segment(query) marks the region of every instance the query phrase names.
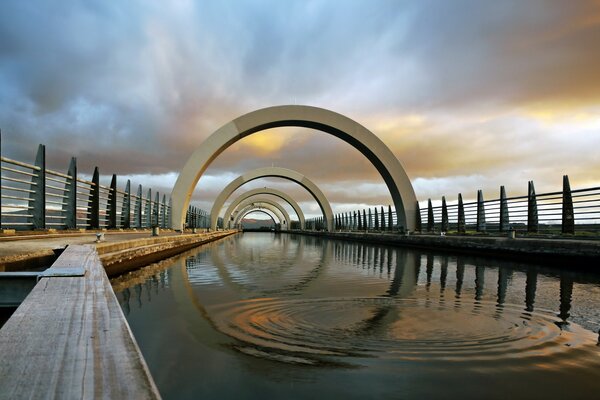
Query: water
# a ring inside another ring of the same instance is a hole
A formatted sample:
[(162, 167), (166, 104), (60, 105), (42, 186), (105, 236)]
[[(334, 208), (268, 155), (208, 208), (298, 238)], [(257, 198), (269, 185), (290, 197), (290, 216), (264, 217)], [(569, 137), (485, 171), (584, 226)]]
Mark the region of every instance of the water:
[(458, 256), (293, 235), (266, 233), (244, 233), (198, 249), (113, 281), (117, 296), (164, 399), (207, 398), (231, 399), (298, 398), (594, 398), (600, 389), (600, 352), (598, 332), (600, 325), (600, 275), (561, 271), (540, 266), (465, 256)]

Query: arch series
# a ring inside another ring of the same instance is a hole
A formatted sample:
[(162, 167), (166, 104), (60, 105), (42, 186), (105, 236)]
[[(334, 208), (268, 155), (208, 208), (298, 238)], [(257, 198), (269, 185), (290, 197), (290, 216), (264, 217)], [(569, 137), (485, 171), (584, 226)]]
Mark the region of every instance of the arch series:
[[(285, 105), (260, 109), (241, 116), (226, 124), (213, 133), (198, 147), (186, 162), (178, 177), (172, 192), (172, 229), (182, 230), (186, 210), (197, 182), (215, 158), (234, 143), (254, 133), (276, 127), (292, 126), (309, 128), (319, 130), (344, 140), (359, 151), (375, 166), (389, 189), (398, 217), (399, 224), (410, 230), (414, 230), (416, 222), (416, 210), (417, 200), (411, 183), (400, 162), (386, 145), (374, 134), (358, 123), (338, 113), (317, 107), (293, 105)], [(332, 222), (328, 221), (330, 231)]]
[(234, 225), (236, 225), (248, 214), (254, 211), (261, 211), (261, 209), (265, 209), (270, 211), (274, 213), (280, 221), (281, 225), (286, 225), (286, 230), (290, 223), (290, 219), (289, 215), (285, 209), (281, 205), (276, 202), (263, 199), (262, 201), (258, 201), (250, 202), (242, 207), (241, 206), (239, 210), (234, 216)]
[(278, 167), (263, 167), (248, 172), (235, 179), (225, 187), (215, 200), (210, 214), (211, 222), (211, 228), (216, 230), (217, 226), (218, 214), (223, 207), (225, 202), (231, 195), (236, 190), (244, 184), (259, 178), (270, 177), (276, 177), (286, 179), (297, 183), (305, 188), (313, 197), (317, 202), (328, 224), (328, 229), (333, 231), (333, 213), (329, 202), (323, 193), (316, 184), (299, 172), (289, 169)]
[[(288, 203), (294, 210), (298, 217), (300, 224), (300, 229), (305, 229), (305, 217), (299, 205), (295, 200), (285, 193), (279, 190), (265, 187), (251, 190), (243, 193), (234, 200), (228, 207), (223, 217), (224, 227), (227, 227), (227, 225), (230, 221), (232, 213), (235, 211), (244, 200), (260, 195), (272, 195), (280, 198)], [(287, 229), (291, 229), (289, 225)]]

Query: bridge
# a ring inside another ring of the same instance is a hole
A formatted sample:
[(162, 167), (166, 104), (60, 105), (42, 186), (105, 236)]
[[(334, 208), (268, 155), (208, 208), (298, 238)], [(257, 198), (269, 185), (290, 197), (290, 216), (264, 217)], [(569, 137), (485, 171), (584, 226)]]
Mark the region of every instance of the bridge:
[[(107, 278), (199, 245), (237, 232), (245, 215), (257, 211), (265, 213), (285, 231), (401, 245), (510, 253), (514, 255), (580, 257), (597, 260), (600, 253), (598, 242), (577, 241), (597, 236), (600, 225), (600, 188), (571, 189), (568, 177), (564, 175), (561, 191), (536, 194), (533, 182), (529, 182), (526, 195), (508, 198), (502, 185), (497, 198), (485, 200), (479, 189), (476, 198), (465, 201), (460, 193), (454, 202), (444, 196), (436, 206), (430, 198), (419, 203), (410, 180), (400, 161), (374, 133), (347, 117), (329, 110), (307, 106), (286, 105), (262, 109), (240, 116), (219, 128), (195, 149), (185, 163), (169, 196), (138, 185), (136, 192), (128, 179), (121, 187), (114, 173), (109, 185), (101, 185), (99, 167), (94, 168), (88, 181), (78, 174), (77, 158), (72, 158), (63, 173), (47, 166), (45, 145), (39, 145), (33, 164), (1, 156), (0, 198), (0, 284), (6, 285), (0, 300), (6, 306), (21, 305), (0, 331), (0, 349), (6, 361), (0, 368), (3, 378), (0, 390), (18, 397), (31, 396), (38, 390), (53, 390), (58, 397), (160, 397), (115, 298)], [(287, 126), (312, 128), (333, 136), (351, 145), (365, 156), (377, 170), (388, 188), (393, 204), (372, 206), (367, 209), (336, 212), (318, 182), (300, 171), (270, 166), (248, 171), (229, 182), (217, 197), (209, 213), (192, 204), (192, 194), (199, 180), (218, 155), (243, 138), (266, 129)], [(299, 185), (311, 195), (323, 215), (307, 219), (296, 199), (282, 189), (265, 187), (246, 191), (231, 200), (234, 193), (248, 183), (266, 177), (278, 177)]]

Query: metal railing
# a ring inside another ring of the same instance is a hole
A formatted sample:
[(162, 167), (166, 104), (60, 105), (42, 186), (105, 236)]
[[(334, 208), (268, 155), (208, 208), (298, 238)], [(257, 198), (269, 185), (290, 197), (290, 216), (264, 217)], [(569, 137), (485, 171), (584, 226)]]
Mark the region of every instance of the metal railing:
[[(158, 191), (152, 199), (152, 189), (148, 189), (144, 198), (142, 185), (138, 186), (137, 194), (131, 194), (131, 183), (128, 179), (124, 188), (117, 188), (117, 175), (113, 173), (110, 186), (101, 185), (98, 166), (93, 170), (91, 181), (78, 176), (76, 157), (72, 157), (66, 173), (47, 168), (45, 145), (40, 144), (33, 164), (11, 159), (0, 155), (0, 229), (33, 230), (55, 229), (59, 230), (78, 229), (144, 229), (156, 226), (163, 228), (171, 228), (171, 203), (163, 193), (162, 200)], [(186, 228), (205, 228), (209, 226), (210, 218), (207, 212), (191, 205), (186, 213)]]
[[(464, 202), (460, 193), (456, 202), (448, 204), (443, 196), (440, 205), (434, 207), (430, 198), (425, 208), (418, 207), (415, 232), (446, 232), (463, 234), (470, 233), (499, 233), (511, 231), (526, 234), (561, 234), (581, 236), (596, 236), (600, 234), (600, 187), (586, 188), (571, 190), (568, 175), (563, 177), (563, 187), (562, 191), (539, 194), (535, 193), (533, 181), (528, 182), (528, 195), (507, 197), (504, 187), (500, 187), (500, 197), (492, 200), (484, 200), (482, 190), (477, 191), (477, 200)], [(389, 206), (371, 208), (338, 214), (334, 216), (333, 225), (335, 230), (356, 231), (405, 232), (405, 227), (399, 226), (396, 211)], [(306, 220), (306, 230), (326, 230), (327, 224), (323, 217)]]

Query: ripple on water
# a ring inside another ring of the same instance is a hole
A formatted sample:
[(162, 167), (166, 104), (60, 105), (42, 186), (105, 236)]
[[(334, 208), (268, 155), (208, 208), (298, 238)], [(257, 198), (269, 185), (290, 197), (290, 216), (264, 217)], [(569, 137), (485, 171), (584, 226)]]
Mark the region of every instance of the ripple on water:
[(365, 358), (374, 357), (392, 360), (433, 363), (465, 363), (474, 368), (503, 367), (515, 369), (534, 366), (558, 368), (575, 360), (582, 366), (587, 363), (600, 364), (596, 335), (575, 324), (562, 325), (560, 319), (547, 312), (528, 313), (515, 306), (467, 300), (435, 302), (423, 299), (397, 299), (382, 297), (365, 298), (290, 299), (272, 298), (247, 300), (211, 307), (207, 310), (218, 330), (242, 342), (237, 348), (244, 353), (285, 362), (308, 364), (332, 362), (339, 357)]

